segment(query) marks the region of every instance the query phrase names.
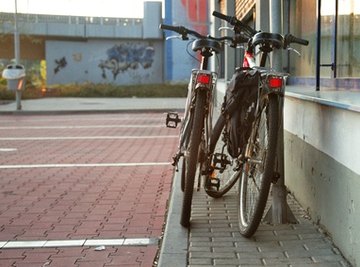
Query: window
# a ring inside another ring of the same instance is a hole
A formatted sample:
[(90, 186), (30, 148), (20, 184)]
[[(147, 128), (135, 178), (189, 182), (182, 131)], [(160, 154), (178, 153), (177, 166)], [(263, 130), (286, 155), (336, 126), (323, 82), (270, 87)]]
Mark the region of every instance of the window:
[[(356, 0), (321, 0), (321, 19), (320, 76), (322, 78), (360, 78), (360, 1)], [(301, 52), (301, 58), (291, 52), (290, 61), (290, 72), (293, 76), (302, 77), (315, 77), (316, 73), (317, 10), (317, 1), (311, 0), (303, 0), (301, 1), (291, 0), (290, 9), (290, 32), (302, 38), (309, 40), (309, 47), (304, 47), (292, 45)]]
[(347, 78), (360, 77), (360, 4), (359, 0), (338, 0), (338, 19), (337, 23), (338, 27), (337, 38), (337, 77)]

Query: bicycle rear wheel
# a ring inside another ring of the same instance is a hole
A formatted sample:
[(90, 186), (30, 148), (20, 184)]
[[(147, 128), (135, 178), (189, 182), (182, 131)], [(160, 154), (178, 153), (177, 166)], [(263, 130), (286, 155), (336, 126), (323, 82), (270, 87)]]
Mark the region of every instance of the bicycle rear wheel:
[(251, 237), (257, 229), (261, 221), (266, 204), (273, 176), (275, 161), (277, 140), (279, 111), (278, 96), (269, 94), (268, 99), (262, 109), (261, 113), (257, 117), (248, 143), (246, 147), (245, 162), (243, 165), (239, 182), (239, 201), (238, 217), (240, 233), (246, 237)]
[(211, 135), (210, 142), (210, 155), (212, 155), (211, 161), (210, 172), (206, 173), (205, 180), (204, 188), (206, 193), (210, 196), (214, 198), (219, 198), (226, 194), (235, 184), (239, 176), (239, 163), (237, 159), (233, 159), (227, 150), (226, 145), (225, 137), (224, 133), (225, 119), (223, 115), (220, 115), (215, 125)]
[(195, 105), (193, 113), (192, 125), (191, 130), (189, 134), (189, 139), (188, 146), (185, 152), (184, 158), (185, 162), (185, 180), (184, 195), (180, 222), (182, 226), (187, 227), (190, 225), (191, 208), (193, 192), (194, 188), (194, 183), (196, 172), (198, 165), (198, 158), (199, 150), (204, 124), (204, 120), (206, 100), (206, 91), (199, 90), (197, 92)]

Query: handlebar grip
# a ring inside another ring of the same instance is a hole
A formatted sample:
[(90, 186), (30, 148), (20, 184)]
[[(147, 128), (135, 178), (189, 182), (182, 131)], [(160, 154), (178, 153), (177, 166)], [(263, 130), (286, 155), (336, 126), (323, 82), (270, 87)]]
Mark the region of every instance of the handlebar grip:
[(288, 44), (293, 43), (295, 43), (306, 46), (309, 44), (309, 41), (301, 38), (296, 37), (290, 34), (288, 34), (287, 37), (287, 42)]
[(159, 27), (160, 29), (174, 31), (180, 33), (180, 28), (179, 26), (175, 26), (163, 24), (160, 24)]
[(213, 11), (212, 15), (216, 17), (226, 21), (230, 24), (234, 26), (234, 31), (238, 33), (243, 32), (245, 32), (250, 36), (248, 37), (252, 36), (258, 32), (249, 26), (244, 23), (240, 20), (239, 20), (234, 16), (228, 16), (216, 11)]
[(230, 23), (231, 23), (231, 17), (223, 14), (219, 12), (215, 11), (213, 11), (212, 15), (223, 20), (225, 20)]

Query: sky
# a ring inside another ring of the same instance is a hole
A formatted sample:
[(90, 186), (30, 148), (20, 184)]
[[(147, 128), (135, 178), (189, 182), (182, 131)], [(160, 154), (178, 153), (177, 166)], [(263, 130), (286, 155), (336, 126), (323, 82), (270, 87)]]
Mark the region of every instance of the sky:
[[(17, 13), (38, 14), (45, 14), (68, 15), (103, 17), (133, 18), (143, 18), (143, 4), (144, 0), (1, 0), (0, 8), (0, 12), (6, 12), (15, 13), (15, 1), (17, 4)], [(164, 0), (152, 0), (157, 1), (164, 2)], [(163, 5), (163, 11), (164, 9), (164, 3)]]

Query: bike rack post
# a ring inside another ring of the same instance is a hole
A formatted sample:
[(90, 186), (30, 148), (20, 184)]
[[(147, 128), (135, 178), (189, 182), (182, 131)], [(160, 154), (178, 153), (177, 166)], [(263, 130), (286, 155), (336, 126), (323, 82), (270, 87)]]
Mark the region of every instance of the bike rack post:
[[(287, 190), (285, 186), (284, 155), (284, 128), (283, 115), (284, 97), (280, 97), (280, 113), (278, 117), (282, 119), (279, 123), (279, 128), (277, 146), (277, 152), (276, 167), (274, 171), (279, 177), (276, 183), (272, 187), (272, 204), (265, 217), (264, 221), (274, 224), (297, 223), (296, 219), (289, 207), (286, 199), (287, 195)], [(270, 0), (270, 31), (280, 33), (282, 32), (281, 25), (282, 11), (281, 4), (282, 0)], [(281, 72), (282, 70), (282, 62), (281, 51), (275, 50), (274, 49), (272, 57), (272, 65), (274, 69)]]
[[(279, 176), (278, 180), (272, 187), (272, 204), (270, 208), (265, 216), (264, 221), (273, 224), (298, 223), (289, 206), (287, 202), (287, 190), (285, 184), (284, 158), (284, 136), (283, 119), (279, 123), (278, 137), (277, 144), (277, 150), (276, 155), (277, 155), (275, 168), (274, 173)], [(284, 98), (281, 96), (280, 103), (280, 110), (279, 112), (283, 113)], [(284, 114), (279, 114), (279, 118), (283, 118), (283, 115)]]

